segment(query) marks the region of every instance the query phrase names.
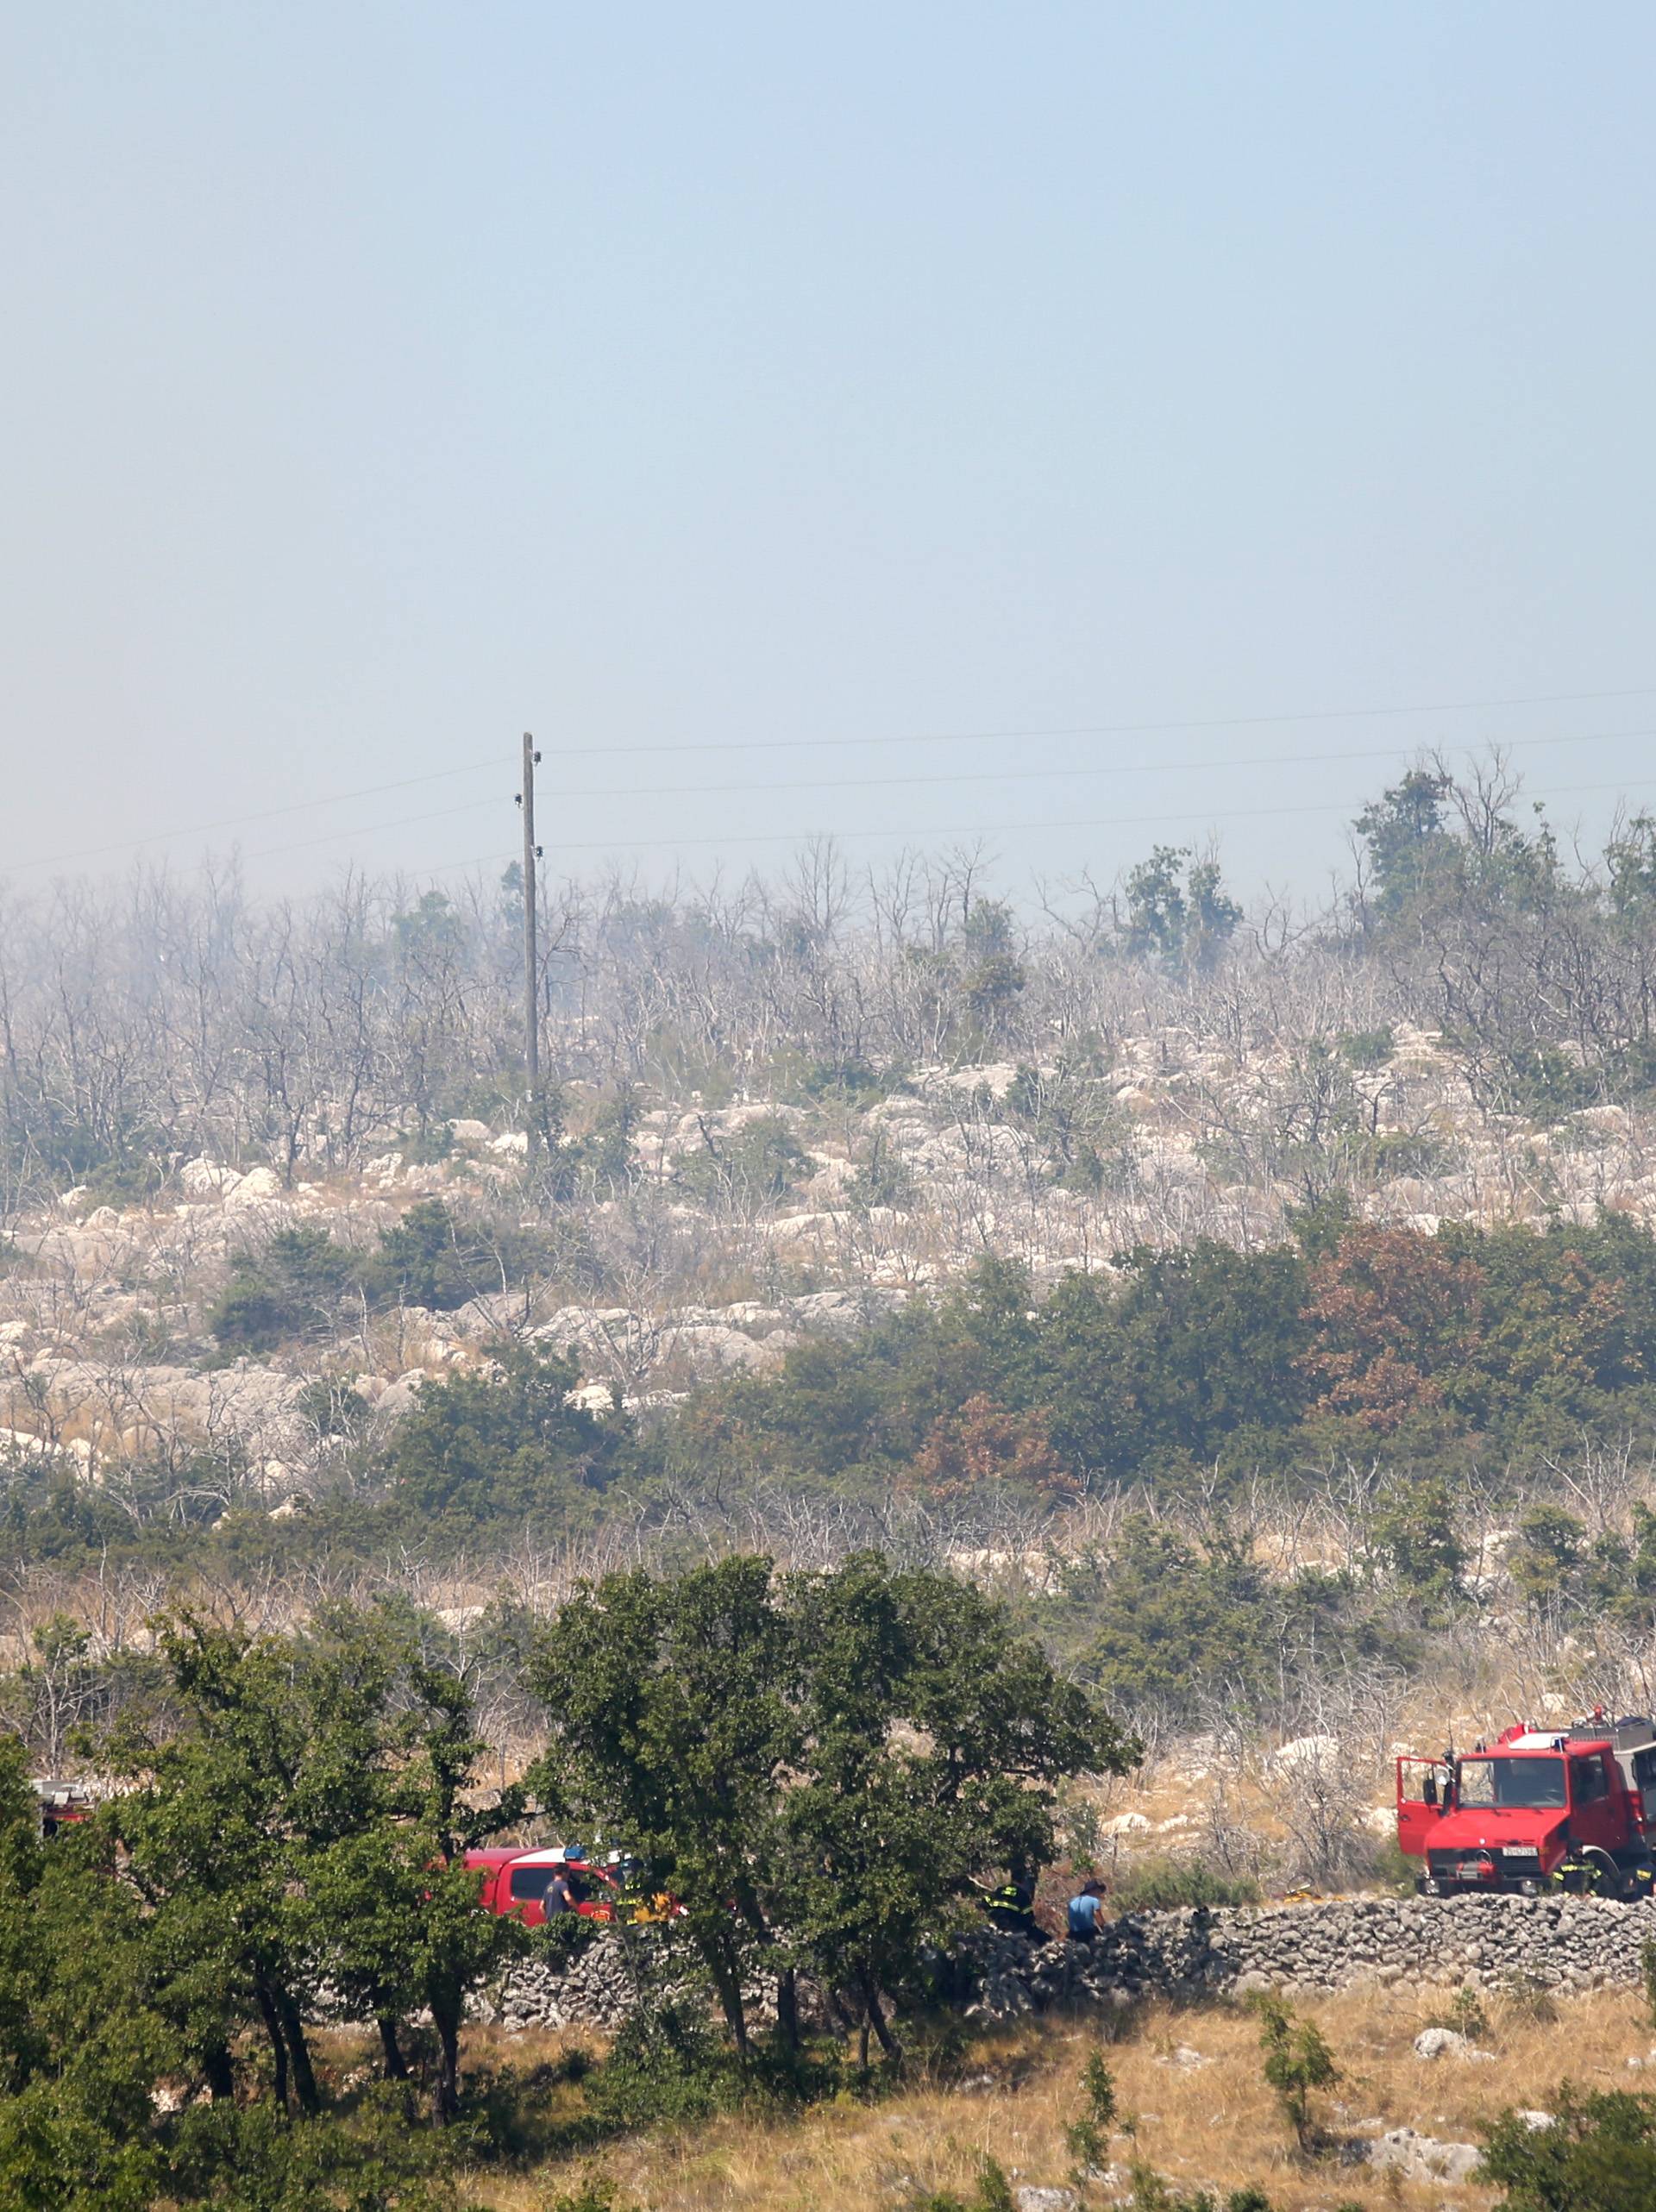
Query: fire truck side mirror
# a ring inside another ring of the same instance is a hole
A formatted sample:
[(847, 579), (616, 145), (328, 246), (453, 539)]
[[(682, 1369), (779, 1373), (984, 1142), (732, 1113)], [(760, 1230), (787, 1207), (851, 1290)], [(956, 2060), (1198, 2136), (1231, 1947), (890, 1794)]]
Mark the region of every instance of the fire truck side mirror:
[(1423, 1785), (1423, 1802), (1427, 1807), (1435, 1808), (1439, 1802), (1439, 1786), (1435, 1770), (1428, 1770)]

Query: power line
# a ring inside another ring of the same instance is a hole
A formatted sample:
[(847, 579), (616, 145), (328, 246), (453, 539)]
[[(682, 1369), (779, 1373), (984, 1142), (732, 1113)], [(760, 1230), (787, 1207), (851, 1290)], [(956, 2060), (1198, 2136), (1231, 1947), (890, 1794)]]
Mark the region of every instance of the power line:
[[(814, 780), (788, 783), (739, 783), (651, 786), (652, 798), (767, 794), (992, 782), (1000, 783), (1158, 773), (1195, 774), (1285, 765), (1297, 767), (1396, 758), (1396, 747), (1201, 761), (1152, 761), (1075, 765)], [(321, 833), (313, 837), (253, 851), (248, 858), (276, 856), (351, 837), (367, 837), (475, 811), (499, 803), (492, 798), (368, 825)], [(1648, 730), (1571, 734), (1511, 741), (1504, 749), (1656, 737), (1656, 729)], [(561, 794), (565, 800), (608, 800), (637, 797), (635, 786), (574, 787)], [(1477, 751), (1477, 744), (1442, 747), (1446, 752)]]
[[(900, 830), (884, 828), (801, 832), (786, 831), (701, 837), (579, 842), (561, 841), (561, 850), (592, 852), (627, 849), (801, 842), (805, 837), (847, 841), (890, 836), (918, 840), (969, 836), (1019, 835), (1034, 831), (1151, 827), (1181, 824), (1199, 825), (1229, 821), (1346, 813), (1349, 804), (1339, 803), (1166, 813), (1126, 818), (1117, 815), (1088, 821), (1066, 817), (1039, 822), (1009, 821)], [(1623, 783), (1553, 787), (1535, 796), (1553, 797), (1627, 789)]]
[(16, 868), (58, 866), (114, 852), (248, 824), (323, 806), (346, 803), (359, 799), (501, 767), (509, 757), (503, 756), (320, 797), (304, 799), (188, 827), (154, 832), (69, 853), (37, 857), (11, 863)]
[[(1283, 765), (1302, 767), (1326, 763), (1396, 758), (1396, 747), (1308, 754), (1292, 754), (1195, 761), (1145, 761), (1053, 765), (1036, 768), (920, 773), (762, 784), (746, 781), (715, 785), (651, 786), (650, 797), (667, 797), (873, 788), (970, 782), (1033, 780), (1040, 779), (1151, 774), (1206, 774), (1230, 768), (1245, 769)], [(1579, 734), (1510, 740), (1502, 749), (1559, 744), (1578, 744), (1656, 736), (1656, 729)], [(635, 786), (594, 789), (574, 787), (562, 793), (566, 799), (606, 799), (637, 796)], [(1480, 742), (1451, 744), (1436, 749), (1473, 752), (1483, 749)]]
[[(1024, 740), (1047, 737), (1093, 736), (1267, 726), (1327, 721), (1408, 717), (1425, 714), (1489, 711), (1527, 705), (1589, 703), (1656, 696), (1656, 686), (1607, 691), (1532, 695), (1502, 699), (1362, 707), (1191, 719), (917, 733), (875, 736), (742, 740), (698, 740), (673, 744), (637, 744), (601, 748), (602, 757), (711, 750), (762, 751)], [(564, 757), (588, 757), (593, 748), (552, 748)]]
[(312, 849), (318, 845), (346, 838), (373, 837), (386, 831), (440, 819), (448, 820), (459, 815), (497, 806), (502, 803), (497, 794), (488, 798), (380, 823), (318, 834), (315, 837), (270, 848), (258, 848), (248, 855), (249, 858), (269, 857)]
[[(805, 843), (808, 841), (847, 842), (891, 837), (916, 842), (959, 837), (1019, 835), (1035, 832), (1176, 826), (1200, 827), (1233, 820), (1280, 818), (1346, 813), (1348, 801), (1258, 808), (1214, 810), (1082, 819), (1069, 816), (1044, 821), (1008, 821), (899, 829), (885, 826), (859, 829), (781, 830), (762, 832), (719, 833), (708, 836), (575, 841), (559, 839), (559, 850), (584, 853)], [(1628, 791), (1625, 782), (1552, 786), (1533, 795), (1549, 798)], [(423, 874), (446, 874), (517, 857), (508, 851), (416, 872)]]
[[(1496, 699), (1142, 722), (850, 737), (693, 741), (672, 743), (551, 748), (561, 758), (602, 759), (713, 751), (786, 752), (924, 744), (1029, 741), (1044, 738), (1164, 734), (1182, 730), (1258, 728), (1327, 721), (1385, 718), (1656, 696), (1654, 686), (1614, 690), (1515, 696)], [(495, 770), (510, 758), (498, 755), (448, 768), (225, 817), (207, 823), (155, 831), (64, 853), (11, 862), (12, 871), (54, 867), (249, 824), (458, 776)], [(1182, 772), (1205, 772), (1209, 764), (1151, 763), (1120, 763), (1120, 773), (1142, 773), (1168, 768)], [(1507, 741), (1512, 745), (1600, 742), (1616, 736), (1646, 736), (1646, 732)], [(378, 827), (405, 826), (392, 823), (266, 849), (268, 854), (297, 850), (339, 835), (373, 835)], [(1384, 757), (1381, 753), (1355, 753), (1302, 756), (1306, 761)], [(1296, 764), (1291, 755), (1265, 761), (1210, 764), (1239, 766)], [(597, 791), (569, 794), (574, 797), (633, 796), (631, 792)], [(678, 789), (672, 795), (691, 795), (698, 787), (723, 792), (749, 786), (703, 786)], [(889, 782), (926, 780), (917, 777), (881, 780)], [(790, 788), (832, 788), (830, 782)], [(409, 824), (433, 817), (416, 816)]]

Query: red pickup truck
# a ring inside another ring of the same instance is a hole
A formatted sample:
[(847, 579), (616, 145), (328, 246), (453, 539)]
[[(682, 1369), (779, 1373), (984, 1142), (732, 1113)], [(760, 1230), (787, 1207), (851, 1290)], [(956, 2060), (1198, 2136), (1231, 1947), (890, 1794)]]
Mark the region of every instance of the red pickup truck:
[(467, 1851), (463, 1864), (484, 1875), (480, 1901), (486, 1909), (500, 1915), (514, 1914), (530, 1927), (543, 1925), (548, 1917), (544, 1901), (554, 1875), (561, 1871), (575, 1902), (574, 1909), (583, 1917), (606, 1924), (616, 1919), (617, 1886), (612, 1873), (563, 1845), (539, 1849), (494, 1848)]

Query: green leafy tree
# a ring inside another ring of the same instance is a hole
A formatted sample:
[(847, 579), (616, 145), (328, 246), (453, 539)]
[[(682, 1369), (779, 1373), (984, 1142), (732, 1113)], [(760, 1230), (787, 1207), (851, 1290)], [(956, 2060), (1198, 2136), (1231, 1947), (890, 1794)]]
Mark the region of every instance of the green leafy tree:
[(1447, 875), (1455, 862), (1456, 842), (1446, 819), (1446, 805), (1453, 786), (1448, 774), (1417, 768), (1359, 813), (1355, 825), (1367, 849), (1367, 859), (1375, 889), (1371, 910), (1381, 922), (1396, 922)]
[(1635, 927), (1645, 923), (1656, 910), (1656, 818), (1642, 811), (1633, 815), (1604, 847), (1612, 909), (1620, 922)]
[(580, 1589), (566, 1603), (530, 1658), (530, 1679), (547, 1709), (551, 1743), (530, 1778), (543, 1802), (585, 1826), (623, 1837), (681, 1904), (681, 1929), (705, 1965), (740, 2058), (750, 2049), (743, 1975), (752, 1948), (773, 1949), (781, 1785), (804, 1749), (792, 1698), (794, 1656), (787, 1626), (775, 1600), (768, 1560), (738, 1556), (668, 1580), (637, 1569)]
[(430, 2008), (439, 2042), (436, 2115), (448, 2118), (458, 2102), (458, 2033), (466, 1992), (516, 1939), (513, 1927), (476, 1911), (476, 1883), (458, 1864), (466, 1845), (515, 1811), (510, 1800), (486, 1814), (464, 1810), (480, 1752), (464, 1687), (424, 1659), (411, 1626), (386, 1614), (326, 1609), (304, 1639), (247, 1639), (185, 1614), (162, 1625), (160, 1641), (171, 1676), (164, 1712), (126, 1714), (103, 1741), (104, 1763), (136, 1783), (114, 1808), (167, 2010), (218, 2095), (231, 2081), (230, 2052), (247, 2025), (264, 2030), (276, 2104), (316, 2114), (321, 2099), (304, 2021), (304, 2002), (323, 1982), (347, 1982), (380, 2020), (388, 2062), (394, 2062), (397, 2018), (417, 2002)]
[(996, 1039), (1004, 1030), (1011, 1008), (1027, 984), (1026, 971), (1017, 952), (1013, 911), (1003, 902), (981, 898), (971, 902), (962, 929), (961, 988), (969, 1024), (986, 1039)]
[(783, 1876), (786, 1924), (830, 1984), (855, 1992), (889, 2057), (899, 2056), (880, 1993), (918, 1986), (927, 1952), (949, 1940), (982, 1869), (997, 1865), (1031, 1874), (1053, 1853), (1053, 1784), (1078, 1772), (1121, 1772), (1138, 1749), (1076, 1686), (1062, 1681), (1038, 1645), (1013, 1633), (1004, 1610), (968, 1587), (932, 1573), (897, 1574), (881, 1555), (857, 1554), (830, 1573), (793, 1580), (787, 1605), (800, 1659), (804, 1757), (781, 1810), (792, 1858)]
[(190, 2064), (187, 2052), (152, 2001), (154, 1975), (137, 1898), (115, 1879), (107, 1829), (86, 1830), (42, 1845), (22, 1744), (0, 1736), (0, 2200), (25, 2212), (147, 2212), (167, 2181), (166, 2131), (151, 2097), (156, 2080)]
[(1371, 1531), (1373, 1545), (1388, 1560), (1394, 1575), (1405, 1589), (1440, 1605), (1459, 1596), (1466, 1554), (1458, 1532), (1454, 1501), (1446, 1481), (1433, 1476), (1390, 1492), (1374, 1518)]
[(1032, 1870), (1052, 1849), (1052, 1785), (1077, 1770), (1121, 1770), (1137, 1748), (981, 1595), (936, 1574), (899, 1575), (875, 1555), (857, 1555), (831, 1573), (777, 1583), (768, 1559), (738, 1556), (667, 1579), (637, 1570), (579, 1591), (545, 1633), (530, 1671), (547, 1711), (552, 1742), (532, 1781), (561, 1814), (625, 1839), (681, 1904), (681, 1928), (704, 1963), (739, 2055), (750, 2048), (743, 1977), (759, 1959), (781, 1975), (781, 2033), (793, 2040), (790, 1971), (805, 1956), (831, 1986), (851, 1994), (891, 2056), (898, 2055), (881, 1994), (917, 1982), (926, 1947), (946, 1939), (981, 1870), (997, 1864)]
[(1302, 2153), (1312, 2148), (1315, 2140), (1311, 2099), (1314, 2092), (1333, 2085), (1340, 2077), (1333, 2054), (1314, 2023), (1299, 2017), (1280, 1996), (1259, 1991), (1249, 2001), (1259, 2017), (1264, 2075), (1295, 2131), (1296, 2141)]
[(268, 2042), (276, 2101), (314, 2114), (320, 2100), (301, 2007), (310, 1971), (303, 1946), (292, 1834), (285, 1801), (306, 1756), (308, 1720), (292, 1679), (288, 1651), (273, 1639), (254, 1644), (186, 1614), (162, 1625), (159, 1639), (170, 1673), (170, 1695), (185, 1725), (167, 1733), (169, 1714), (148, 1726), (139, 1711), (124, 1714), (99, 1747), (102, 1764), (138, 1784), (120, 1801), (120, 1833), (130, 1853), (130, 1877), (152, 1921), (152, 1946), (176, 1996), (186, 2033), (210, 2080), (229, 2084), (230, 2049), (246, 2025), (257, 2021)]
[[(1189, 848), (1156, 846), (1149, 858), (1129, 872), (1126, 883), (1127, 917), (1123, 939), (1124, 949), (1131, 957), (1152, 959), (1172, 972), (1204, 971), (1214, 967), (1241, 918), (1241, 911), (1224, 891), (1218, 863), (1210, 857), (1197, 860)], [(1179, 882), (1182, 865), (1186, 880)]]
[(404, 2072), (398, 2024), (417, 2008), (429, 2011), (438, 2044), (433, 2105), (438, 2120), (451, 2120), (460, 2107), (459, 2041), (467, 1997), (521, 1943), (519, 1924), (479, 1910), (479, 1877), (463, 1867), (463, 1853), (516, 1816), (523, 1793), (510, 1791), (486, 1810), (471, 1802), (486, 1744), (477, 1736), (470, 1693), (454, 1675), (426, 1657), (415, 1621), (383, 1607), (367, 1614), (336, 1607), (323, 1612), (304, 1650), (303, 1684), (312, 1726), (307, 1766), (292, 1801), (310, 1950), (323, 1961), (327, 1981), (358, 1997), (378, 2024), (389, 2075)]

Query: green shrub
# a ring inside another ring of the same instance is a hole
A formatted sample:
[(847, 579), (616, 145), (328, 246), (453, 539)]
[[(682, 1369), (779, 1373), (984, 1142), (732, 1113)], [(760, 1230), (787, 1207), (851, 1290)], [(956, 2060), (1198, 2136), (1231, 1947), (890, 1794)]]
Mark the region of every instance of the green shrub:
[(352, 1274), (353, 1256), (322, 1229), (299, 1225), (279, 1231), (258, 1258), (244, 1255), (238, 1262), (231, 1281), (210, 1310), (206, 1323), (222, 1352), (261, 1355), (297, 1337), (330, 1334), (337, 1305)]
[[(1176, 2189), (1152, 2169), (1140, 2162), (1132, 2168), (1131, 2212), (1272, 2212), (1271, 2200), (1263, 2192), (1250, 2186), (1230, 2193), (1221, 2201), (1204, 2189), (1188, 2194)], [(1334, 2212), (1363, 2212), (1363, 2208), (1347, 2203), (1334, 2207)]]
[(367, 1403), (348, 1381), (336, 1376), (322, 1376), (304, 1387), (298, 1401), (298, 1411), (314, 1426), (319, 1437), (353, 1439), (360, 1433), (369, 1413)]
[(1402, 1852), (1394, 1834), (1377, 1843), (1373, 1858), (1372, 1880), (1374, 1886), (1396, 1896), (1408, 1896), (1416, 1894), (1421, 1864)]
[(1377, 1030), (1347, 1033), (1338, 1041), (1337, 1050), (1352, 1067), (1361, 1069), (1371, 1069), (1383, 1065), (1392, 1058), (1396, 1049), (1395, 1035), (1389, 1024)]
[(1449, 2005), (1433, 2015), (1428, 2024), (1447, 2027), (1475, 2043), (1490, 2033), (1490, 2020), (1477, 1994), (1470, 1988), (1461, 1988)]
[(1553, 2096), (1553, 2125), (1535, 2128), (1524, 2115), (1508, 2109), (1485, 2126), (1484, 2157), (1479, 2178), (1503, 2191), (1496, 2212), (1647, 2212), (1656, 2201), (1656, 2096), (1611, 2090), (1579, 2096), (1567, 2083)]
[(586, 2084), (587, 2109), (598, 2124), (611, 2130), (630, 2132), (662, 2124), (700, 2121), (738, 2107), (747, 2088), (733, 2058), (699, 2020), (665, 2006), (653, 2019), (634, 2015), (622, 2028), (607, 2057)]
[(911, 1171), (882, 1134), (876, 1134), (867, 1160), (857, 1168), (845, 1191), (852, 1208), (865, 1213), (875, 1206), (902, 1211), (914, 1205), (919, 1187)]
[(784, 1119), (768, 1115), (748, 1123), (723, 1141), (713, 1140), (681, 1157), (674, 1169), (675, 1180), (685, 1191), (706, 1203), (774, 1205), (793, 1187), (807, 1165), (806, 1155)]
[(581, 1957), (599, 1938), (599, 1923), (577, 1912), (565, 1912), (549, 1918), (530, 1936), (531, 1947), (555, 1967), (562, 1968)]
[(1074, 2162), (1076, 2187), (1085, 2189), (1091, 2177), (1107, 2165), (1109, 2140), (1119, 2117), (1117, 2096), (1113, 2078), (1101, 2053), (1096, 2049), (1090, 2053), (1082, 2077), (1082, 2108), (1079, 2117), (1065, 2127), (1066, 2143)]
[(1258, 1881), (1249, 1876), (1227, 1874), (1201, 1860), (1183, 1861), (1167, 1857), (1155, 1857), (1135, 1862), (1114, 1886), (1111, 1902), (1121, 1913), (1200, 1907), (1239, 1906), (1259, 1903), (1262, 1894)]
[(1015, 2201), (1006, 2171), (986, 2153), (982, 2157), (976, 2188), (969, 2198), (963, 2198), (950, 2190), (934, 2191), (910, 2200), (909, 2212), (1015, 2212)]
[(550, 2196), (544, 2200), (543, 2212), (642, 2212), (641, 2207), (623, 2207), (618, 2201), (615, 2184), (605, 2176), (587, 2176), (575, 2190)]

